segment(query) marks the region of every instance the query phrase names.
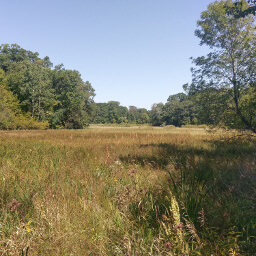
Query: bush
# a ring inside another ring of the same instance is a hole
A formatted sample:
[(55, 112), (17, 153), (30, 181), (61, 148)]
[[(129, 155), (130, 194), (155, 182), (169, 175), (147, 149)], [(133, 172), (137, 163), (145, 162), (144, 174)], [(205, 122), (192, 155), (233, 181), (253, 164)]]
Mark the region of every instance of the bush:
[(49, 128), (49, 125), (48, 121), (43, 121), (39, 122), (35, 120), (31, 117), (30, 116), (18, 115), (15, 119), (15, 127), (14, 129), (26, 130), (30, 130), (34, 129), (39, 130), (44, 130)]

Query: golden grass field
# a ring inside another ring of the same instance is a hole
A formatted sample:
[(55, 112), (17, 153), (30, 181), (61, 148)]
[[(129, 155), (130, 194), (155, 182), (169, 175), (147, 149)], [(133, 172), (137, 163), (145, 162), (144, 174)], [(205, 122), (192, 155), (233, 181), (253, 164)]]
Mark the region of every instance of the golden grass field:
[(201, 128), (181, 128), (140, 126), (122, 127), (95, 126), (83, 130), (10, 131), (0, 131), (0, 255), (129, 255), (254, 255), (256, 221), (255, 216), (256, 183), (255, 166), (255, 139), (246, 137), (231, 139), (238, 133), (219, 131), (213, 133)]

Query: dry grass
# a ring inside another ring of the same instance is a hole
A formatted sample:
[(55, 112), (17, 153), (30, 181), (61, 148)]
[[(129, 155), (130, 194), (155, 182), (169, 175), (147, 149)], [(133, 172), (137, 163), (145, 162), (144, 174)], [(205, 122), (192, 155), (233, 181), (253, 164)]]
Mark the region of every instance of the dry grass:
[[(197, 234), (199, 228), (189, 207), (193, 207), (193, 199), (198, 200), (196, 207), (201, 207), (206, 198), (203, 194), (212, 180), (198, 180), (192, 183), (184, 179), (192, 179), (184, 170), (199, 170), (203, 164), (206, 172), (208, 167), (217, 174), (218, 169), (233, 168), (236, 161), (232, 155), (222, 164), (223, 156), (217, 153), (219, 145), (214, 142), (233, 135), (225, 132), (210, 133), (203, 129), (183, 128), (123, 127), (111, 127), (94, 126), (85, 130), (9, 131), (0, 131), (0, 255), (25, 255), (28, 247), (28, 255), (193, 255), (207, 250), (214, 255), (227, 255), (218, 253), (217, 246), (221, 247), (221, 243), (215, 245), (212, 240), (215, 233), (203, 231), (209, 235), (207, 249), (194, 238), (191, 233)], [(243, 174), (250, 173), (255, 166), (252, 154), (248, 154), (243, 160), (249, 167), (240, 169), (237, 179)], [(233, 240), (234, 236), (227, 233), (222, 251), (232, 249), (238, 251), (238, 242)], [(205, 210), (210, 214), (216, 214), (218, 204), (222, 204), (226, 198), (223, 191), (214, 209), (206, 206)], [(218, 181), (229, 198), (228, 190), (232, 184), (227, 184), (220, 178)], [(200, 198), (194, 196), (192, 189), (200, 187), (202, 194)], [(234, 220), (230, 218), (227, 229), (234, 224)], [(234, 151), (242, 159), (244, 152)], [(172, 170), (172, 180), (167, 173)], [(184, 226), (176, 222), (184, 221)], [(251, 174), (251, 178), (255, 178), (255, 174)], [(184, 177), (180, 178), (181, 170)], [(209, 228), (218, 222), (213, 222)], [(224, 149), (223, 154), (229, 153)]]

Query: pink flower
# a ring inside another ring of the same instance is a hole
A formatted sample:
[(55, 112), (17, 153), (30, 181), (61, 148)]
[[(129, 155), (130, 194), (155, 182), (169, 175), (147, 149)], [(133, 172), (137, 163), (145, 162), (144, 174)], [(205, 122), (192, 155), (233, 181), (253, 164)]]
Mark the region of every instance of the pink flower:
[(184, 228), (183, 227), (183, 223), (182, 222), (174, 226), (174, 228), (173, 229), (175, 230)]
[(138, 171), (136, 169), (132, 169), (128, 171), (128, 175), (130, 176), (134, 176), (134, 174)]
[(17, 203), (19, 202), (15, 199), (13, 199), (12, 202), (11, 202), (8, 204), (8, 208), (12, 211), (10, 212), (14, 212), (22, 203)]

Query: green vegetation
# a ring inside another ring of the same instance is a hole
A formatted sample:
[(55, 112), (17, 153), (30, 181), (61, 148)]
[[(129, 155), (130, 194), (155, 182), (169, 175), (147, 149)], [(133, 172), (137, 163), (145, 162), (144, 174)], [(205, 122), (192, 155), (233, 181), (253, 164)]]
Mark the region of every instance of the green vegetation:
[[(2, 129), (33, 129), (45, 127), (56, 128), (74, 128), (74, 129), (86, 127), (89, 123), (89, 118), (90, 108), (94, 94), (94, 91), (89, 82), (83, 82), (78, 71), (70, 70), (66, 70), (63, 65), (59, 65), (52, 69), (52, 64), (47, 56), (43, 59), (39, 58), (39, 54), (28, 51), (15, 44), (11, 45), (4, 44), (0, 46), (0, 86), (5, 87), (0, 93), (0, 99), (5, 98), (8, 93), (8, 102), (1, 102), (3, 110), (2, 116), (0, 118), (0, 124)], [(6, 116), (13, 117), (8, 119)], [(16, 122), (13, 122), (14, 118)]]
[[(255, 105), (256, 91), (255, 81), (256, 71), (255, 66), (256, 56), (255, 51), (256, 45), (255, 20), (255, 16), (249, 15), (243, 18), (237, 19), (231, 15), (227, 15), (226, 10), (234, 5), (233, 1), (228, 0), (211, 3), (208, 7), (208, 9), (201, 14), (201, 20), (198, 21), (198, 28), (195, 33), (201, 40), (200, 44), (209, 46), (212, 50), (207, 56), (199, 57), (193, 60), (197, 68), (192, 69), (193, 77), (193, 83), (188, 90), (193, 92), (206, 93), (212, 94), (217, 93), (221, 100), (222, 104), (225, 103), (225, 108), (217, 106), (223, 113), (219, 119), (227, 125), (231, 127), (237, 127), (249, 129), (256, 134), (256, 109)], [(244, 9), (249, 8), (248, 4), (244, 3)], [(215, 105), (216, 101), (212, 104)], [(212, 108), (216, 108), (214, 105)]]
[[(246, 0), (248, 1), (242, 0), (238, 0), (236, 1), (235, 1), (234, 5), (227, 8), (227, 14), (232, 15), (236, 18), (246, 17), (246, 16), (251, 14), (255, 15), (256, 13), (256, 1), (254, 0)], [(249, 7), (248, 5), (249, 3)]]
[(83, 82), (78, 71), (65, 69), (62, 65), (58, 65), (53, 69), (49, 58), (40, 59), (38, 54), (23, 49), (16, 45), (2, 45), (0, 49), (0, 86), (3, 88), (0, 93), (2, 115), (0, 115), (0, 129), (36, 129), (51, 128), (82, 129), (91, 123), (98, 124), (151, 124), (155, 126), (173, 125), (179, 127), (186, 125), (200, 125), (217, 126), (235, 129), (250, 130), (256, 134), (256, 87), (255, 83), (256, 73), (255, 64), (256, 60), (255, 47), (256, 37), (255, 16), (247, 14), (242, 17), (237, 17), (237, 7), (244, 11), (253, 7), (243, 1), (236, 4), (230, 0), (217, 1), (209, 5), (207, 10), (202, 13), (195, 33), (201, 40), (200, 44), (209, 46), (212, 50), (208, 55), (193, 59), (192, 83), (183, 85), (184, 92), (169, 96), (166, 103), (154, 103), (150, 111), (132, 106), (128, 108), (115, 101), (110, 101), (106, 103), (97, 103), (93, 102), (94, 90), (89, 82)]
[(219, 132), (214, 134), (208, 133), (202, 128), (164, 128), (140, 127), (114, 128), (97, 126), (86, 130), (72, 131), (63, 130), (33, 131), (1, 131), (0, 136), (0, 251), (0, 255), (20, 255), (28, 250), (28, 255), (187, 255), (255, 255), (256, 248), (255, 231), (256, 221), (254, 203), (256, 198), (255, 187), (255, 139), (247, 139), (243, 138), (231, 139), (236, 134)]
[(138, 108), (134, 106), (130, 106), (129, 109), (126, 107), (122, 106), (121, 107), (119, 102), (115, 101), (110, 101), (107, 103), (95, 103), (93, 107), (93, 111), (91, 119), (91, 122), (95, 124), (115, 124), (113, 123), (121, 124), (125, 123), (136, 124), (144, 124), (149, 123), (149, 111), (143, 108)]
[[(22, 255), (126, 255), (219, 256), (223, 255), (242, 256), (253, 256), (256, 252), (256, 162), (256, 82), (256, 47), (255, 16), (251, 15), (255, 9), (255, 1), (235, 1), (214, 1), (201, 15), (196, 32), (202, 43), (212, 49), (209, 55), (193, 59), (192, 83), (183, 85), (184, 92), (169, 96), (166, 103), (154, 103), (150, 111), (132, 106), (128, 108), (115, 101), (104, 103), (94, 103), (94, 89), (88, 81), (84, 82), (78, 71), (65, 69), (63, 65), (52, 66), (49, 57), (39, 58), (39, 54), (26, 50), (15, 44), (0, 46), (0, 131), (0, 149), (0, 254), (4, 256)], [(210, 126), (224, 129), (208, 130)]]
[[(193, 59), (194, 66), (192, 70), (193, 79), (191, 84), (185, 84), (183, 87), (186, 94), (180, 93), (169, 97), (166, 104), (159, 103), (153, 105), (151, 113), (151, 120), (153, 125), (159, 125), (168, 124), (178, 126), (193, 124), (203, 124), (240, 129), (248, 129), (256, 134), (256, 87), (255, 83), (256, 73), (255, 65), (256, 59), (255, 49), (256, 35), (255, 16), (248, 14), (243, 17), (236, 17), (238, 5), (230, 0), (224, 1), (216, 1), (209, 5), (207, 10), (201, 13), (201, 18), (198, 22), (198, 28), (195, 32), (196, 36), (200, 39), (200, 44), (210, 46), (211, 52), (206, 56), (199, 57)], [(244, 1), (240, 1), (241, 11), (251, 10), (252, 7)]]
[(200, 121), (198, 115), (198, 108), (192, 98), (184, 93), (179, 93), (174, 95), (170, 95), (168, 99), (166, 104), (159, 103), (153, 105), (150, 113), (151, 119), (151, 123), (156, 126), (163, 125), (161, 126), (168, 125), (173, 125), (179, 127), (183, 125), (198, 124), (204, 124), (205, 120)]

